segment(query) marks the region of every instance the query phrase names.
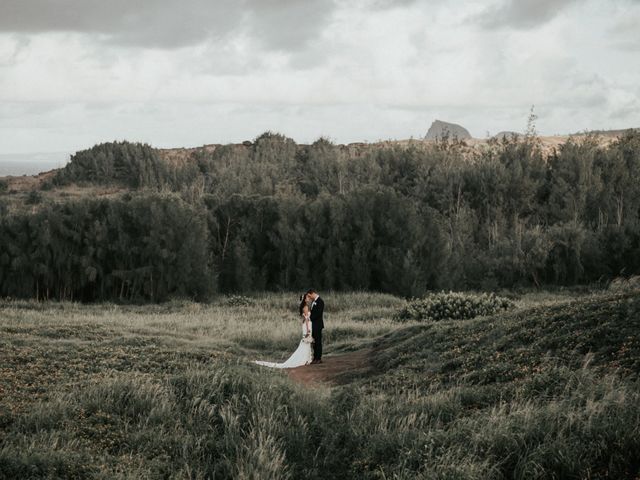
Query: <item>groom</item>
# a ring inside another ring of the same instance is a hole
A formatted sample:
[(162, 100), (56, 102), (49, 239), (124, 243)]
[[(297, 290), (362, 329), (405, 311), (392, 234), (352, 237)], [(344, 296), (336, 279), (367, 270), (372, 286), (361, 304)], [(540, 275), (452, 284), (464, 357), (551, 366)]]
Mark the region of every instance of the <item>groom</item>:
[(314, 358), (311, 363), (314, 364), (322, 363), (321, 356), (322, 358), (322, 330), (324, 327), (323, 319), (324, 301), (320, 298), (318, 294), (314, 289), (310, 289), (307, 293), (312, 302), (311, 307), (310, 318), (312, 326), (312, 336), (314, 340), (313, 348)]

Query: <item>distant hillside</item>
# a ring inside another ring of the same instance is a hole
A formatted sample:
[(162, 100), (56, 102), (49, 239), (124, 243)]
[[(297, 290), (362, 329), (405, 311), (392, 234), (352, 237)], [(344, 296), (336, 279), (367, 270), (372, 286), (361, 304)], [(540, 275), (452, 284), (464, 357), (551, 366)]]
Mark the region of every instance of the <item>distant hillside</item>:
[(572, 135), (583, 135), (587, 134), (594, 135), (609, 137), (619, 137), (629, 133), (635, 130), (640, 130), (636, 128), (628, 128), (626, 129), (604, 130), (590, 130), (581, 132), (577, 132)]
[(492, 137), (498, 140), (502, 140), (506, 139), (509, 140), (516, 139), (524, 134), (512, 131), (501, 131)]
[[(4, 176), (8, 186), (7, 190), (28, 191), (39, 188), (53, 178), (64, 178), (68, 181), (81, 170), (86, 172), (85, 181), (97, 181), (102, 184), (114, 180), (113, 175), (119, 174), (97, 157), (95, 148), (103, 148), (98, 145), (89, 149), (77, 152), (70, 157), (76, 158), (76, 162), (69, 162), (66, 154), (43, 154), (33, 158), (29, 155), (29, 162), (13, 155), (0, 155), (0, 178)], [(197, 158), (212, 156), (221, 149), (227, 152), (234, 150), (240, 157), (249, 153), (254, 147), (255, 141), (247, 141), (237, 144), (209, 144), (198, 147), (178, 148), (151, 148), (152, 153), (147, 156), (153, 160), (154, 156), (163, 163), (153, 168), (176, 170), (194, 167)], [(429, 150), (442, 132), (450, 132), (452, 127), (460, 127), (453, 124), (436, 121), (431, 138), (403, 140), (389, 140), (370, 143), (361, 142), (333, 145), (342, 157), (349, 159), (364, 158), (377, 151), (391, 148), (425, 150)], [(634, 130), (632, 129), (621, 130), (601, 131), (562, 136), (544, 136), (538, 137), (540, 147), (545, 155), (549, 155), (570, 139), (578, 141), (588, 135), (595, 135), (603, 147), (619, 137)], [(465, 141), (457, 147), (464, 156), (472, 156), (488, 147), (488, 139), (471, 138), (463, 127), (457, 138)], [(125, 174), (130, 182), (138, 182), (139, 171), (130, 170), (133, 165), (126, 162), (121, 166), (120, 174)], [(503, 131), (491, 138), (501, 140), (505, 138), (510, 141), (516, 139), (516, 132)], [(104, 145), (138, 145), (130, 142), (111, 142)], [(89, 173), (94, 168), (107, 169), (104, 176), (97, 170)], [(297, 144), (297, 149), (308, 149), (311, 145)], [(90, 159), (86, 161), (79, 158), (86, 159), (95, 158), (97, 163), (93, 167)], [(109, 162), (121, 161), (114, 157)], [(66, 167), (58, 167), (67, 163)]]

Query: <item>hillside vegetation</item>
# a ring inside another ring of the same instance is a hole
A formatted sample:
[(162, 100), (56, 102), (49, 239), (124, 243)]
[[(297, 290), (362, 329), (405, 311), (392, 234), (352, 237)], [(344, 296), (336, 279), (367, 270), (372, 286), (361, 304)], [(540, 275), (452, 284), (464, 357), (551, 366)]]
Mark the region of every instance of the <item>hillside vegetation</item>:
[[(303, 146), (279, 134), (265, 133), (250, 143), (189, 150), (188, 159), (140, 145), (124, 142), (103, 144), (75, 154), (67, 167), (48, 176), (39, 190), (19, 191), (7, 184), (0, 194), (0, 296), (83, 301), (159, 301), (179, 297), (205, 299), (220, 293), (302, 289), (312, 285), (323, 290), (374, 290), (409, 297), (440, 289), (485, 289), (598, 283), (605, 286), (611, 278), (640, 273), (640, 133), (632, 131), (603, 144), (595, 135), (569, 140), (547, 153), (535, 135), (486, 142), (481, 149), (456, 141), (340, 146), (323, 139)], [(177, 253), (175, 241), (184, 235), (186, 247)]]
[(539, 295), (516, 299), (515, 311), (473, 319), (404, 324), (392, 320), (405, 301), (386, 295), (326, 293), (328, 363), (335, 352), (371, 348), (369, 371), (355, 376), (345, 371), (339, 385), (318, 385), (312, 390), (292, 383), (283, 372), (263, 369), (248, 362), (257, 358), (281, 358), (289, 354), (297, 341), (293, 295), (270, 295), (220, 300), (213, 304), (174, 303), (155, 306), (82, 306), (75, 304), (3, 302), (0, 311), (0, 389), (0, 478), (378, 478), (455, 478), (468, 479), (597, 478), (636, 479), (640, 472), (640, 394), (638, 379), (640, 371), (640, 293), (592, 293), (579, 298)]

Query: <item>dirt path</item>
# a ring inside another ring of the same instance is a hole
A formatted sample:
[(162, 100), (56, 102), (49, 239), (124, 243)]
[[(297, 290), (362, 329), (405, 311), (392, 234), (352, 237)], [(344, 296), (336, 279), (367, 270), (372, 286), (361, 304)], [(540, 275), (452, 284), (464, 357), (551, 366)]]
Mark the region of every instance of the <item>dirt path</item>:
[(327, 355), (323, 356), (323, 364), (317, 364), (300, 367), (287, 370), (288, 375), (295, 381), (308, 386), (319, 385), (326, 383), (333, 384), (340, 384), (347, 383), (349, 380), (365, 374), (370, 371), (371, 367), (369, 361), (369, 357), (371, 353), (371, 349), (366, 349), (339, 355)]

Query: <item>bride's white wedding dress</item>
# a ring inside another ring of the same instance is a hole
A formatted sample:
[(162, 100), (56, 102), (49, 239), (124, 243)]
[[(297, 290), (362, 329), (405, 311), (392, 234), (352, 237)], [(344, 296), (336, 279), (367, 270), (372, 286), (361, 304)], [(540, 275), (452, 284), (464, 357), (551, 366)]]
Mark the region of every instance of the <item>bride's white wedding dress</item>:
[(313, 355), (311, 339), (311, 332), (307, 330), (306, 326), (307, 322), (305, 320), (302, 324), (302, 333), (303, 337), (294, 353), (283, 363), (279, 363), (263, 361), (254, 361), (256, 364), (274, 368), (293, 368), (310, 364), (313, 358)]

